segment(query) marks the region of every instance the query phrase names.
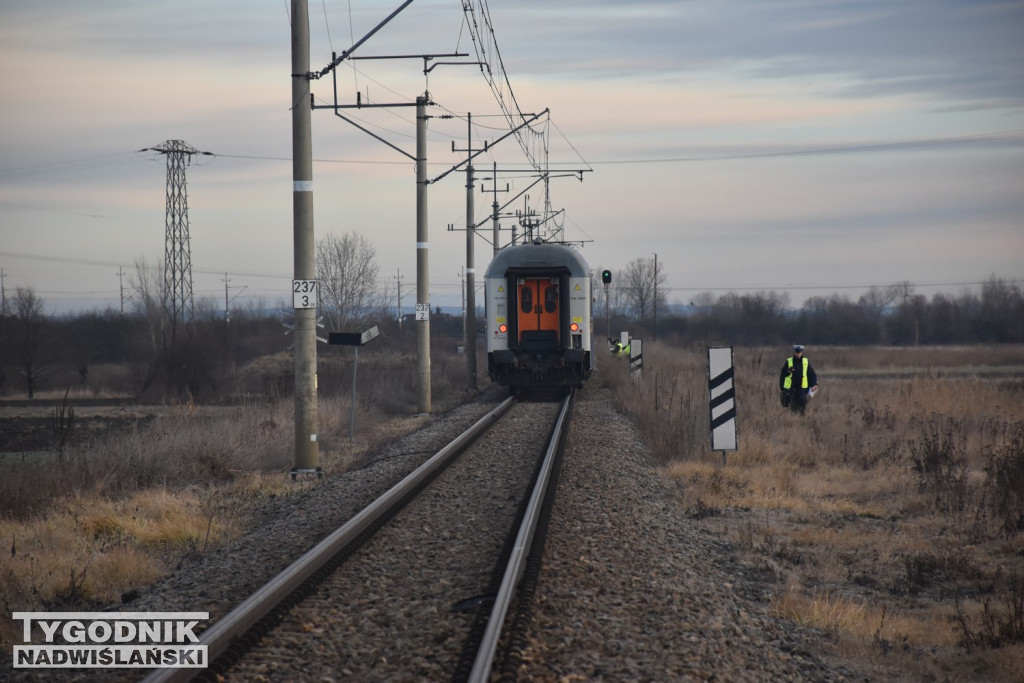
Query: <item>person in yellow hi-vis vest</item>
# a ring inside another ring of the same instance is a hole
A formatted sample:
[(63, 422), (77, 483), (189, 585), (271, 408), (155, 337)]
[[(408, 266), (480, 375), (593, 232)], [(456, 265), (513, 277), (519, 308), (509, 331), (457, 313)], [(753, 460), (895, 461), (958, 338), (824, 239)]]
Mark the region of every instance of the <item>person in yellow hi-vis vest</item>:
[(626, 345), (623, 345), (620, 340), (609, 338), (610, 350), (611, 353), (616, 356), (629, 355), (630, 352), (631, 338), (627, 341)]
[(817, 392), (818, 388), (816, 374), (808, 359), (803, 355), (804, 346), (796, 343), (793, 347), (794, 355), (788, 358), (784, 364), (780, 373), (779, 384), (781, 401), (782, 405), (802, 415), (805, 413), (808, 396)]

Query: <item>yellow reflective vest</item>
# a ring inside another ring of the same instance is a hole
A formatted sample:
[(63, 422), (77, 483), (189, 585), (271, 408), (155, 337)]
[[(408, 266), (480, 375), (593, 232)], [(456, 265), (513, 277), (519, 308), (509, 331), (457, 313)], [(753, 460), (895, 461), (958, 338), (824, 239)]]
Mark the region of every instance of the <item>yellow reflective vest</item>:
[[(787, 390), (791, 389), (792, 383), (793, 357), (789, 357), (787, 360), (787, 364), (790, 372), (784, 379), (783, 384), (783, 388)], [(809, 359), (805, 357), (802, 360), (803, 370), (801, 388), (805, 389), (809, 388), (808, 377), (808, 373)]]

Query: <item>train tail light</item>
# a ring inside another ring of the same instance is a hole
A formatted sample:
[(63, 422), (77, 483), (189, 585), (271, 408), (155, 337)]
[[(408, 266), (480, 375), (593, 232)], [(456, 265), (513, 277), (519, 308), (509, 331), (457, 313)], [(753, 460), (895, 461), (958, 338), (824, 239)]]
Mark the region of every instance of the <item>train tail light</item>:
[(573, 322), (570, 326), (570, 331), (575, 332), (579, 331), (579, 324), (575, 322)]
[(505, 324), (500, 324), (498, 327), (498, 331), (503, 334), (507, 332), (509, 327)]

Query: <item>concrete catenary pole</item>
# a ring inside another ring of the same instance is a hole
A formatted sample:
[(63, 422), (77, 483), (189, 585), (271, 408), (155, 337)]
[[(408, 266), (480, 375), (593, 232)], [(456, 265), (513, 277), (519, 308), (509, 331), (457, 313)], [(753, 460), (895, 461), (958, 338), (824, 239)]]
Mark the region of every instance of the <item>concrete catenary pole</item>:
[[(475, 244), (474, 191), (474, 168), (469, 162), (466, 173), (467, 180), (466, 233), (466, 273), (465, 344), (467, 364), (467, 387), (474, 391), (477, 387), (477, 377), (475, 297), (475, 259), (474, 248)], [(468, 155), (472, 158), (472, 131), (470, 114), (467, 118), (468, 136)]]
[[(312, 168), (311, 111), (309, 65), (309, 28), (307, 0), (292, 0), (291, 25), (291, 78), (292, 86), (291, 99), (293, 143), (293, 215), (294, 281), (315, 281)], [(316, 308), (294, 308), (294, 372), (295, 378), (294, 401), (295, 455), (293, 477), (298, 472), (320, 472), (318, 440), (317, 387)]]
[(654, 295), (653, 298), (653, 337), (655, 341), (657, 338), (657, 314), (658, 296), (657, 292), (658, 276), (658, 258), (657, 253), (654, 253), (654, 284), (653, 291)]
[(401, 274), (400, 269), (396, 269), (397, 297), (397, 320), (398, 328), (401, 329), (402, 325), (402, 301), (401, 282), (403, 278)]
[(494, 197), (492, 205), (492, 218), (493, 240), (493, 255), (496, 256), (500, 249), (499, 241), (500, 237), (499, 234), (500, 230), (499, 221), (499, 204), (497, 198), (498, 189), (497, 188), (497, 169), (496, 162), (493, 163), (493, 178), (494, 188), (493, 186)]
[(417, 410), (419, 414), (429, 414), (431, 410), (430, 343), (429, 265), (428, 250), (427, 196), (426, 137), (427, 122), (426, 107), (429, 100), (429, 92), (416, 99), (417, 138), (416, 143), (416, 181), (417, 185), (416, 206), (417, 274), (416, 324), (417, 328)]

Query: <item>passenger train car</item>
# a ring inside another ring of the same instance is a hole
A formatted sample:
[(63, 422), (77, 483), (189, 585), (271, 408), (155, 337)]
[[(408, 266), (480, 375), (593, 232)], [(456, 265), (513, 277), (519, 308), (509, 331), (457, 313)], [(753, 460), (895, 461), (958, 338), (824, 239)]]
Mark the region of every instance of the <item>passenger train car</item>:
[(589, 266), (578, 252), (568, 245), (537, 242), (506, 247), (496, 254), (485, 272), (486, 333), (489, 377), (516, 393), (528, 388), (579, 388), (593, 369), (593, 335), (591, 278)]

